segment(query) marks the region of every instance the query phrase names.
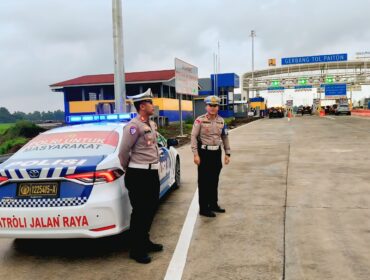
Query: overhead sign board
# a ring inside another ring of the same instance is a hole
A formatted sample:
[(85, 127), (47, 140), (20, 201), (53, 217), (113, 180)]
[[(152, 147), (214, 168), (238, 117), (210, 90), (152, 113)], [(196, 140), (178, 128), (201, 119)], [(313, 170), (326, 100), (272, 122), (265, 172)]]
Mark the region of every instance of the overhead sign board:
[(329, 85), (325, 85), (325, 97), (342, 97), (347, 95), (347, 84), (331, 84)]
[(283, 87), (268, 87), (268, 89), (267, 87), (268, 91), (280, 91), (286, 89)]
[(198, 68), (179, 59), (175, 58), (175, 83), (176, 93), (197, 96), (198, 94)]
[(295, 88), (293, 89), (312, 89), (313, 86), (311, 85), (298, 85), (293, 87)]
[(348, 59), (348, 55), (346, 54), (331, 54), (327, 55), (320, 55), (312, 56), (296, 57), (282, 58), (281, 60), (281, 64), (284, 65), (300, 64), (317, 63), (325, 63), (330, 62), (347, 61)]

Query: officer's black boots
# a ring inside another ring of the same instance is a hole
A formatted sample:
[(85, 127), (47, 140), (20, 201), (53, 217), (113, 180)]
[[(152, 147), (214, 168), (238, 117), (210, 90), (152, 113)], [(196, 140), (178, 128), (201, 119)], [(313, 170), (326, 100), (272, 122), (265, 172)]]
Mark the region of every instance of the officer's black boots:
[(216, 214), (213, 212), (209, 210), (202, 210), (198, 213), (202, 216), (209, 217), (216, 217)]
[(226, 210), (217, 205), (216, 207), (211, 207), (211, 211), (219, 213), (225, 213), (226, 211)]
[(163, 251), (163, 245), (161, 244), (157, 244), (150, 241), (147, 246), (147, 251), (150, 252), (158, 252)]
[(144, 253), (145, 254), (140, 254), (130, 253), (129, 256), (130, 258), (135, 260), (136, 262), (144, 264), (147, 264), (151, 262), (151, 258), (148, 254)]

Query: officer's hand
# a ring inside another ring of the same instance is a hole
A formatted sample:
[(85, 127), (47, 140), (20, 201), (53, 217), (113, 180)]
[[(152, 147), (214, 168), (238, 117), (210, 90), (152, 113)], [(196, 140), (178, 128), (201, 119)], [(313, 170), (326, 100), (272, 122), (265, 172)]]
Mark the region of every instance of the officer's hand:
[(225, 165), (228, 165), (230, 162), (230, 157), (226, 155), (225, 156), (224, 161)]
[(199, 166), (200, 164), (200, 159), (199, 155), (194, 155), (194, 163)]

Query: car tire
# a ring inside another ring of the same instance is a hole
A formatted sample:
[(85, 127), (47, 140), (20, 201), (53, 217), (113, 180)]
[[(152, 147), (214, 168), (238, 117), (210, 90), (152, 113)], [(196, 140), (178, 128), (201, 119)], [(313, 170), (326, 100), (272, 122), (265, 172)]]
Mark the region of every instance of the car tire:
[(351, 115), (351, 112), (348, 112), (347, 115)]
[(179, 157), (176, 158), (175, 173), (175, 183), (173, 184), (173, 188), (176, 189), (178, 189), (180, 187), (181, 175), (180, 161)]

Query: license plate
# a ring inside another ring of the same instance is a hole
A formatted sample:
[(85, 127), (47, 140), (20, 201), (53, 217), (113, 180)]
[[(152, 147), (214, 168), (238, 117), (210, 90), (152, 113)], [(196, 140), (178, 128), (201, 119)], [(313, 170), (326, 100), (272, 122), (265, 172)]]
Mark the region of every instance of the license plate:
[(58, 197), (59, 195), (59, 183), (57, 182), (41, 182), (37, 183), (19, 183), (17, 187), (17, 197), (20, 198), (43, 198), (47, 197), (51, 198)]

